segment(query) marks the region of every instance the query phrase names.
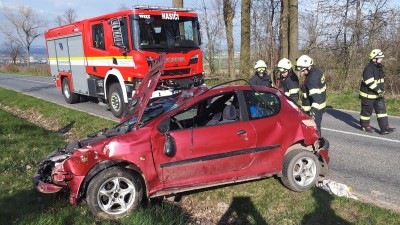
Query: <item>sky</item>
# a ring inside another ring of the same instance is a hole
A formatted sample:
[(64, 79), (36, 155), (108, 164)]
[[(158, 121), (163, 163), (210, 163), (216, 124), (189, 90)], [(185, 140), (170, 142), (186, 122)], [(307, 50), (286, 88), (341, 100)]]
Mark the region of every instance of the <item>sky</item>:
[[(49, 28), (56, 27), (56, 17), (62, 15), (66, 10), (70, 8), (74, 9), (78, 17), (77, 21), (117, 11), (123, 6), (130, 8), (136, 5), (166, 6), (171, 7), (173, 0), (128, 0), (130, 1), (122, 0), (103, 1), (95, 0), (0, 0), (0, 8), (6, 6), (11, 8), (15, 6), (22, 6), (20, 5), (31, 7), (40, 17), (49, 21)], [(183, 3), (185, 8), (191, 8), (197, 11), (201, 9), (202, 5), (202, 0), (187, 0)], [(37, 45), (45, 46), (43, 38), (39, 38), (32, 44)]]
[[(40, 17), (49, 21), (48, 27), (51, 28), (58, 26), (55, 21), (56, 17), (62, 15), (66, 10), (70, 8), (74, 9), (78, 16), (77, 20), (80, 20), (97, 16), (117, 11), (123, 6), (126, 7), (131, 8), (136, 5), (166, 6), (172, 6), (172, 0), (114, 0), (110, 1), (88, 0), (0, 0), (0, 8), (4, 6), (11, 7), (24, 5), (31, 7)], [(202, 11), (202, 4), (203, 0), (184, 0), (184, 7), (194, 9), (199, 12)], [(400, 0), (389, 0), (389, 5), (393, 6), (400, 7)], [(299, 0), (299, 9), (309, 4), (310, 0)], [(44, 38), (39, 38), (32, 44), (44, 46)], [(204, 0), (206, 5), (212, 0)], [(238, 32), (239, 26), (237, 26), (235, 32)], [(0, 12), (0, 20), (3, 19)], [(2, 36), (0, 35), (0, 40), (3, 40)]]

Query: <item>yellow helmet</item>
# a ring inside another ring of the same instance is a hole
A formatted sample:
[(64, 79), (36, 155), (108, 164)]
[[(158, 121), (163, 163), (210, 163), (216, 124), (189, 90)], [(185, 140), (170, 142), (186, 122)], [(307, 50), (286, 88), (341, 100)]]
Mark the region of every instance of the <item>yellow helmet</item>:
[(296, 69), (297, 71), (301, 71), (313, 65), (313, 59), (307, 55), (303, 55), (299, 57), (296, 62)]
[(267, 66), (266, 63), (262, 60), (258, 60), (260, 61), (257, 61), (254, 67), (254, 69), (263, 68), (265, 68), (266, 70)]
[(373, 49), (369, 55), (369, 59), (380, 58), (381, 58), (385, 57), (383, 52), (379, 49)]
[(277, 67), (278, 71), (283, 72), (286, 70), (290, 70), (292, 68), (292, 64), (289, 59), (285, 58), (282, 59), (278, 62)]

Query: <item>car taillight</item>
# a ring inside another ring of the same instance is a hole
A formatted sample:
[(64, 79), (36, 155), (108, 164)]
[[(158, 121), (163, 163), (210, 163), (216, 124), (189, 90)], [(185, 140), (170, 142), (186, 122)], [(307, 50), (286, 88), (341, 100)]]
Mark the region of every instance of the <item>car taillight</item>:
[(315, 122), (313, 121), (315, 120), (309, 119), (305, 119), (307, 120), (302, 120), (302, 122), (305, 126), (310, 127), (314, 127), (312, 128), (317, 129), (317, 126)]

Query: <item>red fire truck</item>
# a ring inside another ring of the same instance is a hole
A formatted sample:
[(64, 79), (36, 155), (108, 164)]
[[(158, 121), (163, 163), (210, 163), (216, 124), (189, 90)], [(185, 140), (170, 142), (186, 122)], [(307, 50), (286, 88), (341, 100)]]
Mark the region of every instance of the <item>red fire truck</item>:
[(48, 30), (45, 35), (50, 70), (57, 86), (61, 89), (65, 99), (69, 104), (78, 103), (81, 96), (91, 96), (109, 105), (112, 112), (116, 117), (120, 117), (124, 112), (128, 102), (146, 74), (153, 59), (165, 51), (167, 59), (163, 74), (152, 97), (169, 95), (180, 89), (184, 89), (204, 84), (204, 75), (202, 57), (200, 46), (201, 42), (200, 29), (197, 14), (190, 9), (176, 8), (166, 8), (147, 6), (136, 6), (131, 10), (125, 10), (84, 20)]

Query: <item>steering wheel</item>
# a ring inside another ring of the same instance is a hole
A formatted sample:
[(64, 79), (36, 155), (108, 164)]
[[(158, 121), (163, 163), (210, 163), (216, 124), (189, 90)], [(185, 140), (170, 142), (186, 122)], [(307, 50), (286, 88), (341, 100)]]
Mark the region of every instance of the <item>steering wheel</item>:
[(180, 120), (179, 122), (175, 117), (171, 117), (171, 121), (175, 123), (179, 126), (180, 129), (183, 129), (183, 127), (181, 123), (180, 124)]

